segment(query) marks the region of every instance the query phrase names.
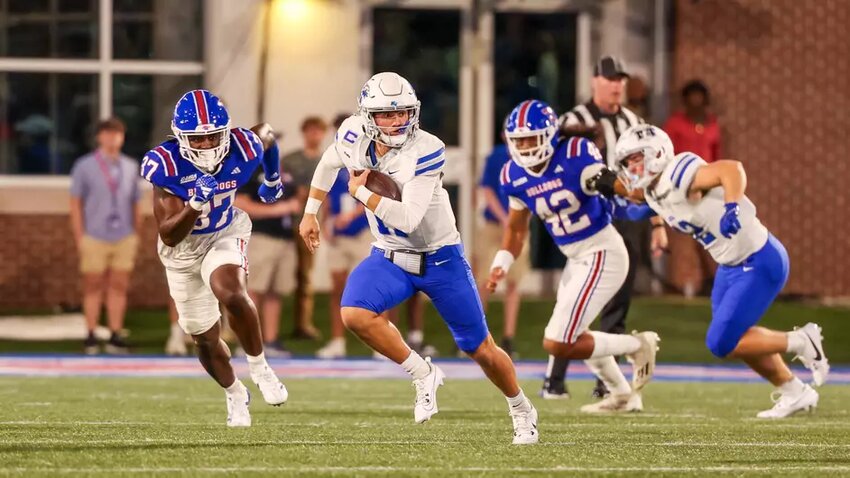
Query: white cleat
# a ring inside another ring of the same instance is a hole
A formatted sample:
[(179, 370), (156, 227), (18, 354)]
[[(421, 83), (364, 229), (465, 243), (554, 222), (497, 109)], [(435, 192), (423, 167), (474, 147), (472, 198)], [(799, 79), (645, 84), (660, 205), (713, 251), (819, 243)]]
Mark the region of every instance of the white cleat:
[(227, 427), (250, 427), (252, 422), (249, 410), (249, 406), (251, 398), (250, 393), (243, 385), (241, 391), (236, 393), (230, 393), (226, 392), (227, 408), (228, 413), (227, 422)]
[(809, 323), (802, 327), (796, 330), (803, 334), (807, 341), (806, 351), (802, 354), (796, 356), (805, 367), (811, 371), (814, 385), (819, 386), (823, 385), (827, 380), (830, 368), (829, 363), (825, 354), (822, 344), (823, 339), (821, 327), (813, 323)]
[(782, 394), (778, 392), (774, 392), (771, 397), (774, 402), (774, 406), (770, 409), (758, 413), (757, 418), (774, 419), (779, 419), (788, 417), (800, 411), (810, 411), (817, 407), (819, 399), (818, 393), (810, 386), (805, 384), (802, 392), (796, 395)]
[(653, 377), (656, 360), (656, 356), (660, 339), (657, 333), (653, 332), (635, 332), (631, 333), (641, 342), (641, 347), (634, 353), (627, 355), (627, 360), (633, 364), (633, 370), (632, 389), (636, 392), (641, 390)]
[(437, 398), (437, 388), (442, 385), (445, 376), (442, 370), (438, 366), (431, 364), (431, 358), (426, 356), (425, 360), (428, 364), (430, 368), (429, 374), (423, 378), (413, 380), (413, 385), (416, 391), (414, 411), (415, 423), (423, 423), (431, 418), (434, 414), (438, 413)]
[(166, 355), (171, 356), (184, 356), (188, 355), (188, 351), (183, 337), (175, 334), (171, 334), (168, 339), (165, 346), (165, 351)]
[(538, 412), (527, 398), (525, 404), (510, 410), (510, 414), (513, 422), (514, 434), (512, 444), (519, 445), (536, 444), (539, 440), (539, 433), (537, 428)]
[(579, 410), (583, 413), (594, 414), (607, 414), (620, 413), (637, 412), (642, 411), (643, 406), (642, 399), (639, 393), (634, 392), (627, 394), (615, 394), (611, 393), (600, 401), (582, 406)]
[(270, 405), (277, 406), (284, 404), (288, 398), (288, 392), (285, 386), (277, 377), (267, 363), (257, 372), (251, 370), (250, 374), (253, 381), (261, 391), (264, 401)]
[(345, 358), (347, 354), (345, 338), (332, 338), (325, 346), (319, 349), (316, 353), (317, 358), (324, 359), (330, 359)]

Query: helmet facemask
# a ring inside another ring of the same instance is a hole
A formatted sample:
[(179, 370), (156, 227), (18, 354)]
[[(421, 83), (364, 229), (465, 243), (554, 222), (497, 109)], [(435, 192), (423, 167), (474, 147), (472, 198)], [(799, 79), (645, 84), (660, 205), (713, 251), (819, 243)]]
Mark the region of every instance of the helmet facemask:
[[(372, 140), (383, 144), (388, 147), (395, 148), (401, 147), (406, 141), (414, 136), (419, 124), (420, 104), (418, 100), (414, 105), (383, 108), (368, 108), (362, 107), (360, 113), (366, 121), (366, 135)], [(378, 125), (375, 119), (375, 113), (390, 112), (391, 111), (408, 111), (408, 119), (403, 125), (396, 127), (383, 127)]]
[[(213, 128), (202, 131), (181, 131), (172, 123), (172, 131), (179, 144), (181, 156), (192, 163), (201, 170), (210, 173), (214, 171), (225, 157), (229, 151), (230, 135), (230, 123), (220, 128)], [(218, 145), (204, 149), (192, 147), (190, 140), (196, 140), (208, 136), (218, 136)]]
[[(619, 167), (617, 173), (627, 190), (643, 189), (650, 185), (663, 170), (667, 163), (664, 159), (664, 152), (651, 147), (645, 147), (634, 150), (628, 150), (621, 152), (621, 158), (618, 159), (617, 163)], [(642, 170), (638, 173), (633, 171), (638, 165), (642, 166)]]
[[(554, 125), (541, 130), (521, 131), (509, 132), (505, 130), (505, 135), (510, 153), (513, 160), (520, 166), (524, 168), (531, 168), (544, 163), (550, 159), (554, 153), (553, 139), (557, 133), (557, 129)], [(519, 140), (524, 138), (535, 138), (536, 140), (533, 146), (522, 149), (519, 149), (517, 144)]]

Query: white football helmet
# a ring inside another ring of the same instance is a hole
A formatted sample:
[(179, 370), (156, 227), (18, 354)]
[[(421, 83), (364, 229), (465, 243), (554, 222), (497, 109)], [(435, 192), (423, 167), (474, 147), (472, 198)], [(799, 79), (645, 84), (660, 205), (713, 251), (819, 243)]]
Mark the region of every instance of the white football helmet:
[[(364, 85), (359, 98), (359, 113), (366, 122), (366, 135), (373, 140), (394, 148), (402, 146), (406, 141), (414, 136), (418, 127), (420, 107), (420, 103), (413, 88), (406, 79), (394, 72), (383, 72), (374, 75)], [(396, 130), (402, 134), (393, 135), (381, 130), (376, 123), (374, 117), (376, 112), (407, 110), (409, 114), (408, 121), (401, 127)]]
[[(673, 144), (669, 137), (661, 128), (648, 124), (641, 124), (630, 127), (622, 134), (616, 143), (615, 150), (618, 173), (628, 189), (641, 189), (649, 185), (664, 169), (675, 156)], [(639, 152), (643, 153), (643, 175), (632, 174), (623, 162), (628, 156)]]

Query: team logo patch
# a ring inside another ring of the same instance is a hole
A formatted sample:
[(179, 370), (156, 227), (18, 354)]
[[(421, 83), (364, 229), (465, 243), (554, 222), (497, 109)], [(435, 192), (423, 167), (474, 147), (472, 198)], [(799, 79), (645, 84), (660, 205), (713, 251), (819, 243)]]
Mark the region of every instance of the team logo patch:
[(231, 174), (237, 174), (241, 173), (241, 169), (237, 166), (231, 172)]
[(179, 180), (180, 184), (184, 184), (196, 181), (197, 179), (197, 174), (191, 174), (191, 175), (183, 177)]
[(512, 186), (516, 187), (524, 184), (529, 181), (527, 177), (522, 177), (512, 182)]
[(559, 165), (555, 168), (555, 172), (558, 173), (562, 172), (564, 171), (561, 165)]

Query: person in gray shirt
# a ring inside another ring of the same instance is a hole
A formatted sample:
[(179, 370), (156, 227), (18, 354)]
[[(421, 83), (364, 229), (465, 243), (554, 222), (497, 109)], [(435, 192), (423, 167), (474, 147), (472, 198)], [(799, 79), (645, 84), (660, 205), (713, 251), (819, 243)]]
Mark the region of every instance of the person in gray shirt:
[[(323, 153), (323, 143), (329, 126), (321, 117), (311, 116), (304, 119), (301, 126), (304, 147), (285, 155), (282, 159), (282, 170), (290, 172), (297, 190), (297, 198), (302, 204), (306, 202), (313, 174), (317, 164)], [(313, 257), (300, 237), (296, 226), (294, 232), (298, 261), (295, 297), (295, 325), (292, 338), (316, 340), (321, 335), (314, 325), (313, 314), (314, 305), (312, 284)], [(300, 223), (300, 217), (294, 217), (293, 224)]]
[(140, 193), (137, 180), (139, 163), (121, 153), (126, 131), (124, 123), (115, 117), (99, 122), (96, 129), (97, 149), (76, 161), (71, 172), (71, 195), (70, 212), (71, 228), (80, 258), (80, 268), (83, 278), (83, 307), (88, 333), (84, 343), (85, 354), (97, 354), (100, 346), (94, 335), (105, 296), (107, 317), (111, 336), (104, 349), (107, 353), (122, 354), (127, 352), (127, 346), (120, 334), (124, 324), (129, 281), (138, 246), (137, 232), (142, 224), (139, 205)]

